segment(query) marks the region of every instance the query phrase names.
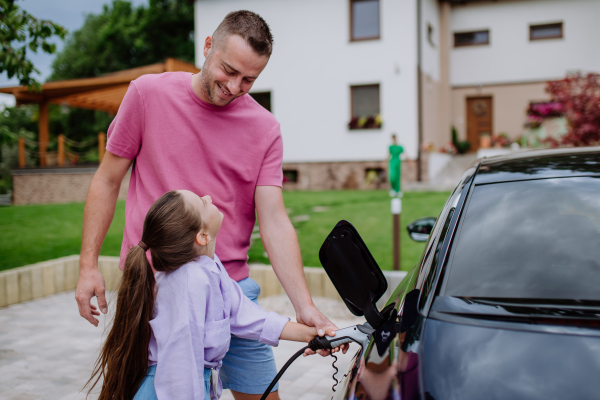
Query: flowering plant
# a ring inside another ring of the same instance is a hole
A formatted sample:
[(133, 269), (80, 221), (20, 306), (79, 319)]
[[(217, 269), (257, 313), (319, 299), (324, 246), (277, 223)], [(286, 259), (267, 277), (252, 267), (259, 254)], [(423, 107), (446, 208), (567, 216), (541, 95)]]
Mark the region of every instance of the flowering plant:
[[(594, 73), (583, 74), (579, 71), (578, 73), (570, 74), (565, 78), (561, 80), (547, 82), (546, 90), (551, 96), (553, 101), (560, 103), (564, 109), (564, 113), (570, 127), (569, 133), (561, 138), (560, 144), (566, 145), (579, 146), (586, 146), (598, 143), (600, 142), (600, 74)], [(553, 145), (558, 145), (559, 143), (555, 140)]]
[(381, 128), (382, 124), (382, 120), (379, 114), (375, 116), (366, 116), (360, 117), (354, 116), (348, 124), (348, 129), (376, 129)]
[(453, 155), (457, 154), (458, 152), (456, 148), (452, 142), (448, 142), (444, 147), (440, 149), (440, 153), (445, 153)]
[(502, 132), (497, 135), (492, 135), (492, 145), (496, 147), (506, 147), (510, 146), (512, 142), (507, 133)]
[(531, 103), (526, 113), (531, 117), (537, 117), (541, 118), (552, 117), (559, 117), (564, 115), (564, 107), (562, 103), (558, 102), (548, 102), (544, 103)]
[(528, 117), (527, 123), (525, 125), (526, 127), (531, 128), (537, 128), (540, 126), (543, 121), (543, 117), (542, 117), (538, 115), (533, 115), (531, 113)]

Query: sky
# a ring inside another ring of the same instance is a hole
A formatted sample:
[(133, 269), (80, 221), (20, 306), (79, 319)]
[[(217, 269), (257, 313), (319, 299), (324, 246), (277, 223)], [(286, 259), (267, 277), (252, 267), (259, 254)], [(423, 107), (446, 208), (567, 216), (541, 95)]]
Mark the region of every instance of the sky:
[[(85, 19), (85, 15), (92, 13), (96, 14), (102, 11), (103, 5), (110, 4), (113, 0), (17, 0), (16, 4), (32, 15), (37, 18), (50, 20), (61, 25), (71, 32), (80, 28), (83, 24)], [(34, 75), (38, 81), (44, 82), (51, 72), (51, 65), (56, 55), (63, 48), (63, 41), (59, 39), (52, 40), (57, 44), (57, 52), (51, 55), (49, 55), (40, 51), (38, 54), (29, 52), (30, 57), (36, 69), (40, 70), (40, 75)], [(5, 72), (0, 74), (0, 87), (11, 86), (16, 86), (19, 84), (17, 79), (13, 78), (9, 80)], [(0, 104), (14, 105), (14, 98), (12, 95), (0, 94)], [(135, 6), (143, 4), (147, 4), (148, 0), (128, 0)]]

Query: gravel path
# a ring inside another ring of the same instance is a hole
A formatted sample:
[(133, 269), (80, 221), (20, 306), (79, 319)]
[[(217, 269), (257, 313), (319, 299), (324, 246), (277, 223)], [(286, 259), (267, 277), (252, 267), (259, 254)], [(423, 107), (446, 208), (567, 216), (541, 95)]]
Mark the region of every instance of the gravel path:
[[(59, 400), (85, 399), (85, 394), (80, 391), (90, 375), (102, 339), (103, 329), (111, 316), (102, 316), (100, 327), (96, 328), (82, 319), (78, 314), (73, 291), (71, 291), (0, 309), (0, 400), (34, 400), (38, 399)], [(290, 367), (280, 382), (280, 395), (283, 400), (325, 400), (331, 397), (332, 374), (331, 357), (312, 356), (301, 358)], [(341, 328), (363, 322), (349, 313), (341, 302), (329, 299), (315, 298), (315, 304)], [(261, 306), (293, 318), (295, 313), (286, 295), (260, 299)], [(279, 347), (274, 349), (277, 366), (281, 367), (302, 345), (298, 343), (282, 341)], [(337, 363), (340, 378), (358, 347), (354, 345)], [(222, 398), (226, 400), (234, 399), (226, 390)]]

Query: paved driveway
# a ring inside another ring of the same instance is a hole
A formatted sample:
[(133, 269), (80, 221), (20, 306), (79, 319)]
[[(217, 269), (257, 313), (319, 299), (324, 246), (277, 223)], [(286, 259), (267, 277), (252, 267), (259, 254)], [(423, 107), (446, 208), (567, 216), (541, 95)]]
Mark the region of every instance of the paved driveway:
[[(100, 328), (96, 328), (80, 318), (72, 291), (0, 309), (0, 400), (27, 400), (44, 399), (59, 400), (84, 399), (86, 394), (80, 391), (90, 375), (101, 341), (106, 318), (102, 318)], [(289, 368), (280, 381), (280, 395), (283, 400), (325, 400), (330, 397), (333, 371), (330, 357), (311, 356), (306, 358), (301, 358)], [(341, 303), (327, 299), (314, 299), (317, 306), (330, 316), (339, 327), (349, 326), (361, 321), (351, 318)], [(293, 310), (286, 297), (264, 298), (261, 303), (265, 308), (293, 317)], [(278, 369), (282, 366), (292, 354), (302, 347), (301, 343), (281, 342), (280, 346), (274, 349)], [(345, 370), (352, 355), (359, 348), (355, 345), (336, 363), (342, 374)], [(226, 390), (222, 398), (226, 400), (234, 399)], [(98, 395), (89, 397), (95, 399)]]

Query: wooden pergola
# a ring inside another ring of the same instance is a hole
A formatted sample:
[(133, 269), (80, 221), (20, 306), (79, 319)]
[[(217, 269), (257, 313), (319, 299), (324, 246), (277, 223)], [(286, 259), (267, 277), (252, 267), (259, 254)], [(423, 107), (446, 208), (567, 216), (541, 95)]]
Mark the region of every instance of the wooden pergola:
[(196, 73), (200, 71), (195, 65), (169, 57), (165, 62), (121, 71), (96, 77), (52, 82), (42, 84), (40, 92), (32, 92), (25, 86), (8, 87), (0, 88), (0, 93), (12, 94), (16, 98), (16, 105), (33, 104), (39, 104), (38, 136), (40, 157), (40, 166), (46, 166), (46, 151), (49, 139), (49, 130), (48, 107), (49, 103), (64, 105), (71, 107), (103, 111), (116, 115), (131, 81), (145, 74), (156, 74), (167, 72), (182, 71)]

